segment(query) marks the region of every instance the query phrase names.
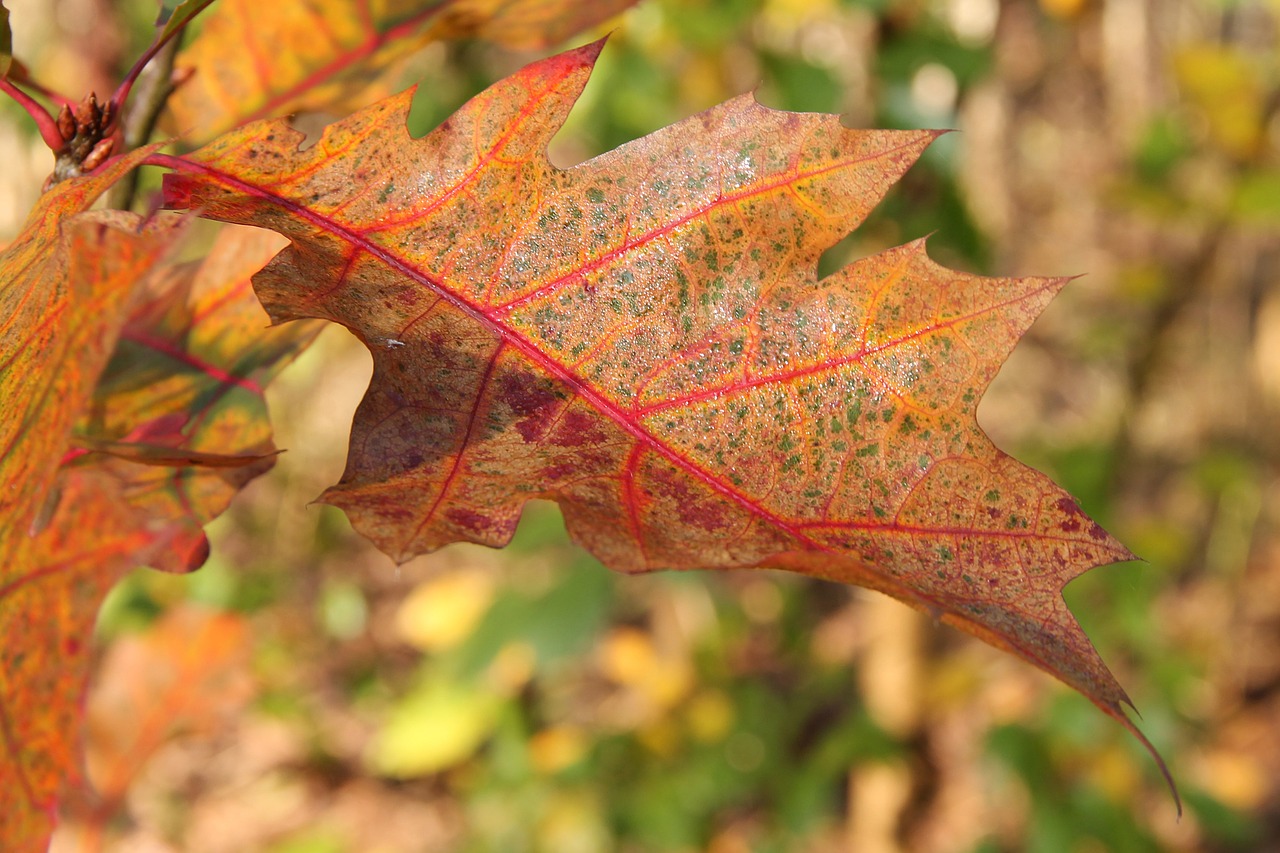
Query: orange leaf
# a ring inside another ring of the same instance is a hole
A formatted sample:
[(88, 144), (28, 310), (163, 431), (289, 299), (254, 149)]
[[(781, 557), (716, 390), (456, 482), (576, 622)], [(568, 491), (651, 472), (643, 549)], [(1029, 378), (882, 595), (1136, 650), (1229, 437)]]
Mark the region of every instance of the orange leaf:
[(396, 96), (330, 127), (316, 145), (299, 151), (300, 135), (280, 121), (252, 124), (171, 165), (181, 172), (166, 176), (166, 200), (216, 218), (276, 228), (294, 241), (254, 281), (273, 318), (320, 317), (349, 326), (374, 352), (374, 380), (356, 415), (346, 473), (322, 498), (346, 510), (357, 528), (399, 561), (458, 540), (503, 545), (531, 497), (558, 501), (574, 538), (615, 569), (774, 567), (876, 588), (934, 614), (1057, 675), (1136, 733), (1120, 707), (1127, 699), (1062, 601), (1062, 586), (1091, 567), (1132, 557), (1050, 480), (998, 451), (976, 424), (978, 401), (1010, 349), (1066, 280), (987, 278), (941, 269), (916, 241), (816, 280), (818, 256), (858, 224), (937, 133), (846, 130), (835, 117), (773, 111), (744, 96), (565, 171), (553, 167), (544, 153), (590, 74), (599, 43), (534, 64), (477, 97), (434, 132), (415, 142), (404, 131), (411, 93)]
[(285, 243), (278, 235), (258, 229), (229, 228), (222, 231), (205, 259), (167, 268), (150, 279), (122, 331), (118, 347), (100, 379), (93, 400), (79, 422), (71, 456), (76, 465), (91, 464), (108, 471), (122, 483), (125, 496), (151, 523), (167, 525), (166, 547), (153, 554), (152, 566), (167, 571), (188, 571), (202, 564), (208, 549), (202, 525), (222, 512), (241, 487), (273, 466), (276, 453), (262, 391), (274, 376), (313, 340), (322, 325), (311, 322), (268, 330), (268, 319), (251, 290), (250, 279)]
[(167, 614), (141, 634), (122, 637), (110, 646), (90, 693), (87, 710), (88, 770), (95, 791), (109, 804), (118, 804), (147, 760), (166, 740), (178, 733), (211, 731), (239, 712), (252, 697), (253, 687), (248, 671), (249, 636), (247, 623), (238, 615), (212, 612), (186, 605)]
[(59, 799), (64, 789), (80, 784), (81, 698), (90, 662), (89, 641), (100, 602), (112, 585), (155, 545), (155, 536), (138, 522), (119, 494), (115, 481), (92, 470), (65, 473), (59, 480), (60, 501), (49, 526), (38, 537), (20, 536), (2, 544), (5, 580), (0, 585), (0, 732), (4, 739), (0, 768), (0, 846), (7, 851), (45, 850)]
[[(150, 153), (152, 146), (107, 164), (97, 175), (58, 183), (42, 198), (24, 230), (0, 258), (0, 484), (0, 772), (0, 849), (44, 849), (63, 784), (76, 782), (80, 699), (88, 663), (88, 643), (101, 598), (124, 572), (143, 562), (178, 571), (198, 567), (208, 550), (200, 525), (221, 511), (241, 484), (270, 466), (274, 457), (259, 387), (315, 334), (316, 324), (261, 334), (267, 319), (248, 288), (248, 277), (281, 245), (278, 236), (246, 229), (221, 241), (203, 265), (167, 266), (179, 230), (119, 212), (83, 213), (97, 196)], [(242, 466), (159, 467), (71, 448), (73, 430), (89, 435), (80, 444), (104, 443), (118, 451), (143, 445), (201, 459), (251, 452), (260, 458)]]
[(80, 215), (108, 188), (150, 152), (151, 148), (112, 162), (94, 176), (58, 183), (42, 196), (23, 230), (0, 255), (0, 391), (3, 395), (5, 416), (0, 422), (0, 481), (7, 485), (0, 493), (0, 541), (19, 528), (31, 524), (55, 477), (73, 423), (92, 392), (97, 376), (109, 356), (134, 283), (166, 246), (156, 238), (132, 239), (122, 233), (137, 221), (122, 214)]
[(5, 815), (0, 844), (9, 851), (44, 849), (62, 781), (77, 774), (73, 753), (80, 694), (88, 663), (87, 644), (99, 601), (114, 580), (154, 545), (155, 533), (136, 523), (110, 480), (88, 471), (59, 477), (59, 463), (66, 449), (71, 426), (88, 399), (122, 323), (131, 288), (170, 246), (170, 235), (133, 233), (122, 229), (138, 221), (123, 213), (84, 214), (93, 200), (150, 152), (144, 149), (106, 165), (97, 175), (61, 182), (44, 195), (19, 237), (0, 257), (0, 395), (4, 416), (0, 421), (0, 655), (0, 814)]
[(380, 0), (312, 0), (306, 3), (263, 4), (257, 0), (221, 0), (204, 15), (201, 32), (180, 56), (177, 65), (197, 70), (169, 101), (169, 126), (199, 142), (246, 121), (310, 110), (349, 112), (388, 94), (397, 63), (436, 40), (480, 37), (519, 48), (535, 48), (555, 44), (627, 8), (637, 0)]

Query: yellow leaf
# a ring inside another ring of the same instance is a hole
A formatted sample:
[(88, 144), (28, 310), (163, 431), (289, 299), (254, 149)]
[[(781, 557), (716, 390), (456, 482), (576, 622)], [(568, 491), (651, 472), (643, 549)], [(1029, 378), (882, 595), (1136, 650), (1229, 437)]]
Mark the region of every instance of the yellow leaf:
[(1239, 52), (1215, 45), (1194, 45), (1179, 52), (1175, 59), (1175, 75), (1185, 98), (1198, 108), (1206, 121), (1211, 139), (1228, 154), (1239, 159), (1248, 159), (1256, 154), (1264, 138), (1264, 93), (1259, 69)]
[(704, 743), (714, 743), (723, 739), (731, 729), (735, 716), (733, 704), (721, 690), (700, 691), (690, 702), (685, 715), (690, 732), (695, 739)]
[(529, 742), (529, 751), (531, 763), (538, 772), (546, 774), (554, 774), (581, 761), (587, 750), (587, 741), (583, 732), (575, 726), (555, 726), (543, 730), (534, 735)]
[(647, 673), (657, 666), (657, 654), (648, 635), (638, 630), (629, 628), (614, 630), (606, 639), (601, 648), (601, 667), (605, 675), (619, 684), (634, 685), (644, 680)]
[(404, 601), (397, 614), (397, 626), (400, 636), (409, 644), (424, 651), (438, 652), (455, 646), (469, 635), (492, 602), (494, 587), (492, 578), (480, 569), (469, 568), (457, 570), (431, 579), (417, 586)]
[(395, 778), (409, 778), (431, 774), (458, 764), (470, 757), (493, 731), (501, 704), (500, 698), (486, 691), (453, 682), (436, 681), (425, 685), (405, 697), (392, 713), (386, 724), (377, 734), (366, 755), (366, 762), (375, 773)]

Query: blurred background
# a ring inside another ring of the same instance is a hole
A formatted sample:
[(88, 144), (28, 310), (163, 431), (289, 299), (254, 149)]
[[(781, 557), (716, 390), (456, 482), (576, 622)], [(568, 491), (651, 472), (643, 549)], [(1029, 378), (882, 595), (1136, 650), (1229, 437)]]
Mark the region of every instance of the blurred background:
[[(616, 576), (568, 542), (554, 506), (531, 506), (514, 543), (502, 552), (458, 545), (397, 568), (353, 534), (340, 511), (307, 503), (341, 475), (349, 420), (371, 371), (365, 350), (336, 326), (282, 376), (269, 394), (282, 458), (212, 526), (213, 558), (190, 577), (138, 570), (111, 595), (100, 617), (101, 663), (89, 703), (89, 771), (98, 791), (71, 803), (54, 849), (74, 850), (101, 838), (108, 850), (309, 853), (369, 851), (829, 851), (942, 853), (1280, 850), (1280, 107), (1280, 2), (1260, 0), (646, 0), (616, 20), (596, 74), (552, 153), (567, 166), (750, 89), (771, 107), (843, 113), (850, 127), (951, 127), (860, 230), (824, 257), (823, 270), (925, 234), (939, 263), (988, 274), (1078, 275), (1025, 337), (984, 399), (979, 419), (1000, 447), (1051, 475), (1145, 562), (1096, 569), (1067, 588), (1067, 601), (1143, 714), (1139, 725), (1166, 757), (1187, 805), (1181, 821), (1152, 759), (1116, 723), (1039, 671), (876, 594), (773, 572)], [(146, 41), (154, 1), (10, 0), (17, 53), (46, 83), (71, 94), (108, 90)], [(536, 57), (480, 43), (435, 44), (414, 60), (405, 81), (424, 79), (413, 120), (424, 132), (489, 83)], [(51, 165), (28, 121), (6, 105), (0, 134), (0, 239), (15, 234)]]

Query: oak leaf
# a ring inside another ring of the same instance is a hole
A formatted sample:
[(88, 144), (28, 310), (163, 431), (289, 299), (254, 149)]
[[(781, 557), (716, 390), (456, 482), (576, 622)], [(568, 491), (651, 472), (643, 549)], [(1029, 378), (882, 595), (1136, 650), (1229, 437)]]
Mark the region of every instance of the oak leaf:
[(250, 279), (284, 244), (280, 236), (260, 229), (228, 228), (221, 231), (205, 258), (163, 268), (141, 287), (115, 350), (76, 429), (68, 463), (93, 465), (110, 472), (120, 483), (127, 501), (146, 517), (166, 523), (166, 546), (151, 556), (150, 566), (170, 572), (190, 571), (203, 563), (209, 549), (202, 525), (222, 512), (241, 487), (273, 466), (275, 454), (263, 391), (272, 378), (313, 340), (322, 324), (302, 323), (272, 330), (250, 287)]
[(979, 399), (1010, 350), (1066, 279), (988, 278), (947, 270), (930, 261), (920, 240), (816, 278), (818, 257), (857, 225), (936, 136), (936, 132), (847, 130), (836, 117), (774, 111), (743, 96), (564, 171), (551, 165), (545, 151), (586, 82), (600, 43), (536, 63), (482, 93), (428, 136), (413, 141), (405, 129), (412, 91), (395, 96), (330, 127), (312, 147), (282, 121), (254, 122), (183, 159), (167, 158), (166, 201), (219, 219), (274, 228), (293, 242), (253, 282), (274, 320), (314, 316), (347, 325), (374, 353), (374, 377), (354, 421), (346, 472), (321, 499), (345, 509), (356, 528), (399, 561), (455, 541), (506, 544), (526, 500), (557, 501), (572, 537), (614, 569), (778, 568), (879, 589), (1024, 658), (1075, 687), (1144, 741), (1120, 708), (1127, 698), (1063, 602), (1062, 586), (1091, 567), (1132, 558), (1055, 483), (996, 449), (975, 422)]
[(97, 197), (153, 151), (153, 146), (110, 162), (94, 175), (61, 182), (44, 195), (18, 238), (0, 257), (0, 508), (0, 848), (18, 851), (45, 848), (63, 790), (79, 785), (78, 732), (92, 629), (100, 601), (117, 579), (139, 563), (186, 571), (201, 564), (208, 551), (201, 525), (223, 510), (235, 490), (274, 462), (260, 386), (311, 338), (317, 326), (262, 333), (267, 320), (248, 287), (248, 279), (279, 246), (279, 237), (248, 229), (224, 239), (202, 264), (173, 265), (171, 259), (184, 226), (119, 212), (85, 212)]
[(194, 76), (179, 88), (169, 103), (169, 125), (193, 142), (202, 142), (245, 121), (312, 110), (346, 113), (387, 95), (400, 62), (436, 40), (478, 37), (517, 48), (539, 48), (555, 44), (622, 11), (637, 0), (335, 0), (266, 4), (253, 0), (221, 0), (204, 15), (202, 31), (178, 57), (178, 67), (194, 69)]
[(86, 766), (94, 792), (101, 802), (95, 812), (85, 816), (89, 821), (111, 816), (123, 801), (134, 777), (144, 768), (148, 759), (175, 734), (215, 732), (242, 711), (256, 690), (248, 668), (251, 646), (248, 620), (236, 614), (215, 612), (186, 603), (168, 612), (141, 633), (122, 636), (108, 647), (90, 690), (86, 710)]
[(170, 247), (166, 235), (132, 233), (133, 220), (127, 214), (85, 213), (93, 201), (149, 152), (145, 149), (107, 165), (97, 175), (61, 182), (44, 195), (16, 240), (0, 256), (0, 484), (0, 663), (0, 841), (7, 850), (41, 850), (48, 837), (62, 784), (78, 775), (74, 751), (80, 697), (88, 664), (88, 642), (98, 604), (112, 582), (156, 545), (156, 532), (136, 522), (110, 478), (93, 471), (61, 472), (73, 422), (88, 401), (125, 317), (133, 286)]

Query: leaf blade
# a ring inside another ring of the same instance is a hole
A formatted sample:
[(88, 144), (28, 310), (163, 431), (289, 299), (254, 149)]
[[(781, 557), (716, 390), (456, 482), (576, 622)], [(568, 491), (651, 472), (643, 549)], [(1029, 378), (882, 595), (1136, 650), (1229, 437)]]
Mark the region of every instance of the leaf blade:
[[(42, 197), (19, 236), (0, 255), (0, 268), (7, 276), (0, 294), (0, 384), (11, 412), (0, 426), (0, 477), (17, 486), (0, 495), (0, 519), (31, 518), (51, 484), (65, 447), (69, 426), (86, 400), (118, 330), (129, 292), (129, 276), (145, 269), (162, 246), (146, 240), (121, 249), (115, 258), (103, 243), (117, 240), (108, 228), (124, 221), (99, 215), (72, 223), (69, 218), (85, 212), (97, 197), (154, 149), (144, 149), (107, 164), (97, 175), (56, 185)], [(0, 526), (0, 538), (10, 530)]]
[(1062, 601), (1062, 585), (1088, 569), (1132, 557), (1051, 481), (998, 451), (976, 424), (977, 403), (1003, 359), (1066, 280), (987, 278), (948, 271), (928, 260), (922, 240), (859, 262), (818, 282), (817, 257), (859, 223), (937, 134), (848, 130), (833, 117), (776, 112), (742, 97), (565, 171), (550, 166), (544, 151), (581, 89), (601, 46), (597, 43), (535, 64), (482, 94), (421, 141), (404, 133), (410, 93), (388, 99), (330, 128), (311, 149), (281, 123), (259, 123), (209, 145), (165, 178), (167, 199), (220, 218), (277, 228), (294, 242), (254, 280), (272, 317), (316, 316), (348, 325), (374, 352), (375, 378), (356, 416), (347, 471), (322, 499), (345, 509), (356, 527), (399, 561), (456, 540), (504, 545), (526, 500), (557, 500), (575, 539), (616, 569), (773, 567), (870, 586), (937, 615), (1057, 675), (1134, 731), (1120, 706), (1128, 700)]
[[(388, 75), (401, 61), (435, 40), (479, 37), (521, 48), (547, 47), (626, 9), (637, 0), (397, 0), (385, 3), (340, 0), (323, 0), (266, 7), (251, 0), (222, 0), (209, 12), (200, 35), (179, 55), (178, 66), (199, 69), (196, 77), (177, 90), (169, 103), (169, 126), (199, 143), (247, 121), (310, 110), (348, 112), (389, 94)], [(248, 54), (246, 62), (224, 62), (227, 55)]]
[[(19, 237), (0, 256), (0, 425), (0, 634), (0, 790), (4, 791), (0, 845), (7, 850), (44, 849), (63, 789), (77, 783), (81, 693), (89, 664), (89, 640), (100, 599), (122, 574), (142, 562), (175, 571), (196, 568), (208, 553), (201, 524), (221, 511), (237, 488), (270, 466), (274, 457), (258, 385), (245, 390), (245, 382), (264, 383), (315, 335), (315, 323), (265, 336), (248, 348), (230, 332), (256, 332), (266, 321), (248, 287), (248, 276), (280, 247), (279, 237), (261, 232), (230, 242), (221, 261), (177, 269), (176, 277), (205, 276), (204, 298), (185, 311), (187, 290), (174, 286), (170, 254), (181, 230), (115, 211), (84, 213), (99, 195), (156, 149), (156, 145), (107, 162), (97, 174), (56, 184), (41, 200)], [(72, 431), (91, 422), (109, 437), (134, 432), (167, 440), (174, 453), (260, 450), (259, 458), (245, 465), (192, 471), (101, 458), (67, 466)], [(121, 336), (164, 342), (167, 355), (205, 380), (203, 394), (175, 388), (173, 364), (135, 373), (139, 359), (119, 364)], [(225, 409), (215, 405), (224, 392), (257, 395)]]
[[(32, 569), (0, 583), (0, 632), (6, 653), (0, 657), (0, 730), (7, 759), (0, 763), (1, 804), (5, 818), (0, 834), (6, 850), (40, 852), (47, 848), (61, 794), (66, 787), (80, 784), (78, 733), (82, 724), (79, 701), (90, 666), (89, 642), (98, 605), (111, 587), (156, 540), (135, 519), (110, 479), (92, 471), (77, 471), (60, 478), (59, 504), (47, 529), (37, 537), (20, 536), (3, 545), (7, 565)], [(84, 530), (94, 530), (94, 548), (83, 548)]]
[[(8, 850), (44, 849), (63, 779), (76, 777), (74, 750), (78, 698), (88, 664), (87, 643), (98, 601), (121, 571), (155, 542), (149, 530), (133, 525), (112, 484), (91, 473), (58, 476), (72, 423), (87, 400), (121, 326), (131, 287), (170, 246), (169, 237), (121, 230), (133, 220), (108, 213), (83, 213), (100, 194), (151, 152), (144, 149), (108, 163), (95, 175), (61, 182), (43, 196), (18, 238), (0, 256), (0, 390), (6, 414), (0, 427), (0, 581), (0, 737), (6, 760), (0, 762), (0, 790), (5, 791), (3, 841)], [(86, 549), (81, 540), (87, 528), (99, 534), (94, 546)]]

